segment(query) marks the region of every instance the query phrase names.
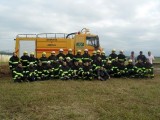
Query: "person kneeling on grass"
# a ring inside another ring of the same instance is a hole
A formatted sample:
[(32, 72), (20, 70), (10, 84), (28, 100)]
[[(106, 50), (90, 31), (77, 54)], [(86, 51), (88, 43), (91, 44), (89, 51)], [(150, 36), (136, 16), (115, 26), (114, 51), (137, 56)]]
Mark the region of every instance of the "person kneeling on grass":
[(98, 80), (99, 80), (103, 81), (111, 78), (110, 77), (110, 76), (106, 70), (102, 65), (99, 70), (98, 68), (97, 74), (98, 78)]
[(29, 66), (26, 70), (27, 79), (31, 82), (35, 81), (37, 77), (37, 73), (36, 75), (37, 71), (35, 67), (33, 62), (30, 62)]
[(144, 76), (148, 78), (154, 78), (153, 66), (150, 62), (148, 58), (146, 62), (144, 65), (145, 69), (145, 73)]
[(61, 81), (62, 80), (67, 80), (71, 79), (71, 70), (67, 65), (66, 61), (63, 61), (63, 65), (61, 66), (59, 72)]
[(92, 80), (93, 78), (93, 72), (92, 68), (89, 64), (87, 60), (84, 64), (83, 69), (82, 76), (83, 74), (83, 79), (86, 80)]
[(25, 81), (25, 75), (24, 77), (25, 73), (25, 72), (23, 68), (21, 63), (19, 62), (17, 67), (14, 69), (13, 74), (13, 78), (14, 82), (21, 82)]

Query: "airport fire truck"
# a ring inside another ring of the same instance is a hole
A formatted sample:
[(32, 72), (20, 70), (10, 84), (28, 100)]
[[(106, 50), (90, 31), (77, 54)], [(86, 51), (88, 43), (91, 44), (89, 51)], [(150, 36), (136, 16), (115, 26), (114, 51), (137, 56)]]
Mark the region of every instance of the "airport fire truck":
[(59, 49), (63, 49), (65, 54), (67, 53), (68, 49), (72, 49), (74, 55), (75, 54), (76, 54), (78, 50), (81, 50), (83, 55), (84, 49), (88, 49), (89, 54), (93, 54), (91, 53), (96, 50), (101, 50), (99, 39), (98, 35), (92, 34), (89, 31), (89, 29), (83, 28), (81, 31), (67, 34), (63, 33), (50, 33), (32, 34), (18, 34), (15, 39), (16, 43), (15, 47), (15, 51), (19, 57), (22, 56), (23, 52), (26, 51), (30, 52), (34, 52), (36, 57), (39, 58), (41, 57), (42, 53), (42, 52), (46, 52), (47, 56), (49, 56), (52, 50), (53, 51), (55, 51), (57, 55), (59, 51)]

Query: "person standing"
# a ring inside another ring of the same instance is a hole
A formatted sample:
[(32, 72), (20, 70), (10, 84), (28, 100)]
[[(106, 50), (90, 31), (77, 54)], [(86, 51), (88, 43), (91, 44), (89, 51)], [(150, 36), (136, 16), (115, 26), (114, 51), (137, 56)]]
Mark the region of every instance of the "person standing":
[(137, 61), (141, 60), (144, 64), (146, 61), (147, 60), (145, 54), (144, 56), (142, 51), (140, 51), (140, 53), (137, 57)]
[(11, 71), (13, 71), (18, 65), (18, 63), (20, 60), (16, 53), (14, 52), (13, 51), (13, 55), (9, 60), (9, 66)]
[(130, 57), (130, 61), (131, 59), (134, 66), (136, 63), (136, 58), (134, 52), (135, 51), (132, 51)]
[(153, 55), (152, 56), (151, 51), (148, 51), (148, 54), (147, 58), (149, 61), (149, 63), (153, 64), (153, 62), (155, 59)]

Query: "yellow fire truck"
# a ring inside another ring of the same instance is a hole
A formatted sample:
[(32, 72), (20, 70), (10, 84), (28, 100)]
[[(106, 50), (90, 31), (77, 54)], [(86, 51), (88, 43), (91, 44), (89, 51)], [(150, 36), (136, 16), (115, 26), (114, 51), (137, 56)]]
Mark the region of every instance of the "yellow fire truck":
[(91, 34), (88, 29), (84, 28), (81, 31), (68, 34), (62, 33), (50, 33), (32, 34), (19, 34), (17, 35), (15, 41), (16, 39), (15, 51), (19, 57), (22, 56), (23, 52), (26, 51), (31, 52), (35, 52), (35, 56), (38, 58), (40, 58), (42, 54), (42, 52), (46, 52), (47, 56), (49, 56), (51, 52), (51, 51), (55, 51), (57, 55), (59, 51), (59, 49), (63, 49), (65, 54), (68, 52), (68, 49), (72, 49), (74, 55), (75, 54), (76, 54), (78, 50), (81, 50), (83, 55), (84, 49), (88, 49), (90, 55), (94, 50), (98, 50), (102, 49), (100, 47), (99, 39), (98, 35)]

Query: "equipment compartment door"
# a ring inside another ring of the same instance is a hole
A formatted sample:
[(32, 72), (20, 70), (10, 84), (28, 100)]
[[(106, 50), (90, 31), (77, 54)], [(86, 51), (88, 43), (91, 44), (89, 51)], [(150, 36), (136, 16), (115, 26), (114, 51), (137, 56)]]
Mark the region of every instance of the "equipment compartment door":
[(35, 45), (36, 47), (36, 42), (32, 40), (32, 41), (25, 40), (27, 41), (23, 40), (21, 41), (20, 39), (19, 44), (19, 53), (20, 51), (19, 57), (21, 57), (22, 56), (24, 51), (27, 51), (28, 52), (28, 56), (31, 52), (34, 52), (35, 53), (35, 57), (36, 57), (35, 47), (36, 49)]

